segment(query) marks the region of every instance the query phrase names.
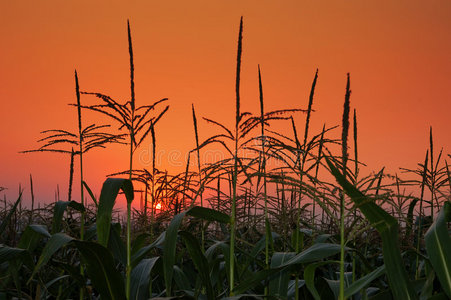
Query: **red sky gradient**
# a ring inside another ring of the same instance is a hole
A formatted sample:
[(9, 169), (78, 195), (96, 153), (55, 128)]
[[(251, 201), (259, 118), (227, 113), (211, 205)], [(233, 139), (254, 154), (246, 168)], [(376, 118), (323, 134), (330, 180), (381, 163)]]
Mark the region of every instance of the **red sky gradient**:
[[(244, 16), (242, 83), (242, 110), (259, 113), (257, 65), (261, 64), (266, 110), (307, 107), (308, 97), (315, 70), (319, 69), (311, 133), (318, 133), (324, 122), (330, 126), (340, 124), (345, 91), (346, 73), (351, 73), (351, 106), (357, 109), (359, 132), (359, 157), (368, 166), (360, 172), (367, 174), (384, 166), (392, 173), (399, 172), (399, 167), (413, 168), (423, 159), (428, 143), (429, 126), (433, 127), (436, 149), (443, 147), (445, 153), (450, 153), (451, 71), (451, 2), (447, 0), (375, 1), (271, 1), (267, 0), (251, 1), (46, 1), (0, 1), (0, 135), (0, 185), (9, 189), (0, 194), (11, 201), (16, 197), (19, 183), (26, 188), (24, 200), (29, 200), (28, 175), (33, 174), (36, 200), (51, 203), (57, 184), (64, 200), (67, 194), (69, 156), (48, 153), (17, 154), (19, 151), (38, 148), (39, 131), (55, 128), (77, 131), (77, 110), (67, 105), (76, 101), (74, 87), (74, 68), (78, 71), (81, 90), (105, 93), (122, 102), (129, 99), (129, 65), (126, 22), (130, 18), (135, 58), (136, 104), (144, 105), (165, 97), (169, 98), (170, 109), (157, 126), (157, 149), (164, 152), (161, 168), (173, 173), (183, 170), (183, 158), (175, 158), (176, 163), (168, 164), (168, 153), (186, 153), (195, 144), (191, 116), (191, 102), (196, 106), (201, 141), (215, 133), (215, 128), (201, 120), (202, 116), (212, 118), (232, 127), (234, 120), (236, 45), (240, 15)], [(87, 154), (85, 160), (85, 179), (98, 195), (106, 174), (126, 169), (128, 165), (128, 147), (115, 146), (104, 150), (95, 150)], [(137, 152), (135, 166), (151, 167), (142, 160), (150, 146), (149, 138)], [(83, 113), (84, 125), (106, 122), (94, 113)], [(295, 117), (299, 128), (303, 128), (305, 116), (300, 114)], [(83, 96), (82, 103), (94, 103), (95, 99)], [(276, 127), (291, 133), (290, 125)], [(78, 199), (79, 189), (76, 181), (74, 198)], [(337, 129), (332, 136), (339, 137), (341, 132)]]

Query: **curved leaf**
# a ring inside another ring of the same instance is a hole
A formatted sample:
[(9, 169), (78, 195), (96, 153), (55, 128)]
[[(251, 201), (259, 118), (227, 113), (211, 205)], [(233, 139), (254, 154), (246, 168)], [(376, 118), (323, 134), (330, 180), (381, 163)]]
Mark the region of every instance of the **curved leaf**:
[(216, 221), (222, 223), (230, 223), (230, 218), (231, 217), (226, 214), (216, 210), (204, 207), (196, 206), (195, 206), (190, 209), (187, 212), (188, 215), (199, 218), (209, 221)]
[(6, 216), (2, 221), (0, 225), (0, 238), (6, 228), (9, 223), (12, 216), (15, 212), (19, 203), (20, 203), (22, 195), (22, 191), (20, 191), (19, 196), (12, 208), (11, 208)]
[(166, 231), (164, 243), (163, 256), (163, 264), (164, 278), (166, 289), (166, 296), (169, 297), (171, 296), (172, 289), (173, 267), (175, 263), (176, 250), (176, 246), (178, 230), (185, 215), (187, 211), (184, 211), (173, 218), (171, 222)]
[(162, 246), (165, 240), (166, 232), (163, 232), (153, 243), (147, 246), (143, 247), (136, 251), (136, 253), (132, 256), (131, 260), (132, 262), (131, 263), (132, 267), (136, 265), (146, 256), (149, 251), (155, 247), (157, 247)]
[(47, 242), (36, 265), (30, 278), (28, 282), (30, 282), (34, 275), (39, 271), (41, 267), (47, 263), (50, 259), (52, 255), (62, 247), (68, 243), (73, 240), (73, 238), (63, 233), (59, 233), (52, 235), (52, 236)]
[(96, 199), (92, 191), (89, 187), (85, 181), (82, 181), (82, 183), (84, 187), (87, 191), (94, 203), (96, 207), (97, 208), (98, 208), (98, 204)]
[(121, 275), (118, 271), (115, 266), (114, 260), (110, 252), (104, 247), (98, 243), (86, 241), (74, 241), (75, 245), (80, 252), (87, 267), (86, 270), (94, 286), (100, 294), (103, 299), (116, 299), (121, 300), (126, 298), (125, 291), (124, 281)]
[(154, 257), (149, 259), (143, 259), (131, 272), (131, 292), (130, 299), (136, 299), (134, 300), (143, 299), (150, 299), (149, 290), (149, 286), (151, 278), (150, 276), (152, 269), (159, 258), (160, 257)]
[[(269, 295), (271, 296), (278, 297), (283, 299), (287, 298), (289, 280), (290, 278), (290, 274), (287, 270), (283, 270), (271, 279), (269, 283)], [(274, 269), (282, 265), (287, 261), (294, 257), (295, 253), (293, 252), (277, 252), (273, 254), (271, 259), (271, 263), (270, 267)]]
[(64, 212), (65, 212), (68, 206), (69, 206), (79, 211), (83, 211), (85, 210), (83, 205), (77, 202), (73, 201), (57, 201), (54, 207), (54, 211), (52, 223), (52, 234), (56, 233), (60, 231), (61, 231), (61, 224)]
[(166, 231), (164, 242), (163, 257), (163, 264), (164, 278), (166, 289), (166, 296), (170, 298), (172, 291), (173, 267), (175, 263), (176, 251), (176, 246), (178, 231), (180, 227), (182, 221), (185, 215), (189, 215), (212, 221), (225, 222), (229, 222), (229, 218), (227, 215), (220, 212), (212, 209), (195, 206), (187, 210), (176, 215), (172, 220)]
[(336, 244), (324, 243), (316, 243), (302, 252), (298, 254), (288, 261), (281, 265), (281, 267), (285, 267), (303, 263), (315, 262), (327, 257), (334, 255), (340, 252), (340, 245)]
[(26, 228), (22, 234), (18, 244), (18, 248), (26, 249), (32, 252), (37, 246), (42, 237), (46, 237), (50, 238), (51, 236), (47, 229), (44, 225), (34, 225), (34, 224), (26, 227)]
[(111, 252), (114, 258), (118, 261), (123, 265), (126, 266), (127, 260), (126, 244), (123, 242), (120, 236), (121, 226), (119, 223), (113, 223), (110, 229), (110, 234), (108, 242), (108, 247), (107, 247)]
[(200, 277), (206, 290), (207, 298), (210, 299), (216, 299), (215, 294), (211, 284), (209, 266), (206, 258), (202, 252), (201, 248), (196, 238), (191, 234), (185, 231), (181, 231), (179, 234), (183, 239), (186, 245), (189, 254), (195, 266), (198, 271)]
[(451, 222), (451, 202), (447, 201), (443, 206), (436, 219), (426, 233), (425, 236), (426, 249), (431, 263), (435, 271), (444, 291), (450, 299), (451, 297), (451, 239), (448, 231), (447, 222)]
[(105, 247), (107, 246), (109, 237), (112, 217), (112, 211), (118, 194), (120, 189), (125, 193), (128, 205), (132, 202), (134, 197), (133, 186), (131, 181), (127, 179), (112, 178), (108, 178), (104, 183), (101, 192), (97, 214), (97, 219), (96, 223), (97, 227), (97, 237), (100, 244)]
[(190, 281), (186, 275), (179, 267), (175, 265), (174, 268), (174, 280), (181, 291), (182, 290), (186, 290), (184, 291), (192, 290), (191, 284)]
[(386, 270), (384, 265), (382, 265), (363, 277), (357, 280), (347, 287), (344, 292), (345, 298), (351, 297), (353, 295), (358, 292), (362, 289), (366, 287), (373, 281), (384, 274)]
[(26, 249), (14, 248), (2, 245), (0, 247), (0, 264), (4, 263), (5, 262), (19, 258), (20, 258), (28, 253), (29, 253)]
[(307, 288), (316, 300), (321, 299), (321, 297), (317, 290), (315, 286), (315, 272), (317, 267), (327, 264), (334, 263), (338, 263), (335, 261), (326, 261), (324, 262), (312, 263), (307, 266), (304, 270), (304, 278)]
[(382, 250), (388, 278), (392, 293), (395, 299), (416, 299), (418, 298), (404, 268), (399, 246), (398, 231), (399, 226), (397, 220), (376, 204), (373, 200), (366, 196), (345, 178), (327, 156), (325, 156), (326, 161), (332, 173), (343, 189), (369, 221), (374, 228), (378, 231), (381, 236), (382, 242)]
[(300, 253), (296, 255), (276, 268), (268, 269), (257, 272), (251, 277), (242, 281), (240, 285), (234, 290), (238, 294), (244, 293), (272, 275), (277, 273), (286, 268), (294, 268), (300, 264), (314, 262), (328, 257), (336, 254), (340, 252), (340, 245), (323, 243), (319, 243), (313, 245), (307, 249)]

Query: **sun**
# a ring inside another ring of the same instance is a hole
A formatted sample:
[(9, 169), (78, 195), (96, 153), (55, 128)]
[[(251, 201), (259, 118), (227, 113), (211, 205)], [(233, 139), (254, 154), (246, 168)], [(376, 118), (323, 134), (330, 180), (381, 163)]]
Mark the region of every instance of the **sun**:
[(157, 210), (161, 210), (162, 209), (162, 205), (161, 202), (159, 202), (155, 205), (155, 209)]

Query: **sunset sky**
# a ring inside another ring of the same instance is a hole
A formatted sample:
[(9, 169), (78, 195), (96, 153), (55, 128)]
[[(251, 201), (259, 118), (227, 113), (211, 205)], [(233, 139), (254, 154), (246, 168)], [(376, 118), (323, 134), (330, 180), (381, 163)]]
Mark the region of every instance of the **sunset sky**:
[[(169, 98), (170, 110), (156, 126), (157, 146), (161, 159), (159, 168), (174, 173), (184, 170), (184, 157), (195, 145), (191, 114), (191, 104), (195, 104), (201, 141), (218, 131), (200, 117), (209, 117), (232, 127), (234, 120), (236, 46), (240, 16), (244, 17), (242, 83), (242, 110), (259, 114), (257, 64), (261, 65), (266, 109), (307, 108), (309, 93), (315, 70), (320, 69), (313, 107), (311, 134), (318, 134), (324, 123), (328, 126), (340, 124), (346, 84), (346, 72), (351, 76), (351, 107), (357, 109), (360, 159), (368, 165), (361, 172), (367, 174), (386, 166), (391, 173), (399, 173), (399, 167), (413, 168), (423, 160), (428, 143), (429, 127), (433, 128), (436, 151), (443, 147), (445, 153), (450, 153), (451, 71), (451, 0), (307, 1), (302, 0), (284, 1), (257, 0), (253, 1), (156, 1), (152, 0), (118, 1), (0, 1), (0, 135), (0, 186), (7, 188), (0, 196), (12, 201), (17, 197), (19, 183), (25, 188), (24, 200), (29, 201), (29, 174), (33, 175), (36, 201), (49, 203), (54, 200), (54, 192), (58, 184), (62, 199), (66, 200), (69, 171), (69, 155), (46, 153), (19, 154), (20, 151), (38, 148), (41, 130), (52, 129), (78, 130), (76, 108), (66, 105), (75, 102), (74, 69), (78, 71), (81, 91), (103, 92), (123, 103), (130, 98), (129, 65), (126, 21), (130, 19), (135, 59), (136, 100), (138, 105), (146, 105), (165, 97)], [(98, 196), (105, 175), (128, 168), (128, 146), (117, 145), (87, 153), (85, 160), (85, 179)], [(150, 168), (150, 138), (136, 152), (135, 166)], [(106, 124), (108, 120), (91, 112), (83, 112), (83, 124)], [(296, 124), (302, 129), (306, 116), (295, 114)], [(291, 134), (289, 123), (275, 125), (286, 134)], [(82, 96), (81, 103), (90, 104), (97, 102), (93, 97)], [(79, 183), (75, 182), (74, 199), (79, 197)], [(338, 138), (341, 131), (335, 130), (330, 136)]]

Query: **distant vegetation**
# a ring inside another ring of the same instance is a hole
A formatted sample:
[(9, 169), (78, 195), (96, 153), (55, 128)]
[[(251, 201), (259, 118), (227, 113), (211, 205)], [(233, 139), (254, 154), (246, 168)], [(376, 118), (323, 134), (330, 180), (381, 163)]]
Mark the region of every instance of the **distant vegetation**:
[[(40, 147), (26, 152), (59, 152), (68, 154), (70, 180), (67, 198), (43, 207), (34, 204), (32, 179), (30, 175), (32, 202), (30, 209), (22, 206), (22, 190), (15, 202), (3, 201), (0, 206), (0, 299), (146, 299), (154, 297), (209, 299), (451, 299), (451, 242), (448, 223), (451, 219), (451, 176), (448, 163), (449, 154), (434, 151), (432, 128), (424, 160), (413, 170), (404, 170), (414, 181), (387, 174), (382, 170), (362, 177), (358, 156), (357, 113), (350, 109), (351, 89), (349, 73), (344, 91), (344, 107), (341, 126), (323, 127), (322, 132), (312, 133), (309, 127), (313, 109), (315, 87), (320, 75), (315, 73), (306, 109), (265, 110), (263, 75), (258, 65), (259, 99), (254, 100), (260, 111), (257, 115), (241, 111), (240, 84), (243, 23), (241, 18), (239, 31), (236, 74), (235, 127), (228, 128), (219, 121), (203, 118), (222, 132), (200, 142), (196, 111), (192, 106), (194, 148), (189, 155), (197, 167), (191, 169), (189, 159), (182, 174), (171, 174), (158, 168), (155, 161), (157, 139), (155, 127), (168, 110), (168, 99), (162, 99), (148, 105), (137, 106), (134, 90), (134, 67), (131, 31), (128, 23), (131, 98), (121, 103), (108, 95), (80, 90), (78, 76), (75, 71), (75, 86), (78, 132), (74, 133), (60, 129), (44, 131)], [(129, 146), (129, 169), (112, 175), (104, 183), (98, 200), (83, 179), (83, 158), (91, 149), (108, 147), (109, 143), (121, 143)], [(135, 168), (132, 163), (134, 154), (145, 139), (151, 139), (153, 159), (150, 170)], [(82, 112), (87, 109), (108, 116), (119, 131), (113, 132), (110, 125), (83, 125)], [(228, 156), (211, 163), (202, 163), (202, 150), (219, 146)], [(114, 207), (118, 193), (123, 193), (127, 201), (127, 215), (123, 219)], [(73, 176), (80, 177), (81, 200), (72, 200)], [(275, 132), (269, 126), (274, 122), (289, 122), (292, 132)], [(143, 197), (140, 209), (132, 209), (132, 202), (139, 191)], [(82, 97), (97, 97), (97, 105), (82, 105)], [(305, 116), (305, 127), (297, 129), (294, 119)], [(330, 138), (332, 132), (341, 130), (341, 140)], [(320, 174), (331, 174), (336, 180), (322, 180)], [(75, 161), (80, 163), (80, 174), (73, 173)], [(420, 190), (418, 197), (408, 190)]]

